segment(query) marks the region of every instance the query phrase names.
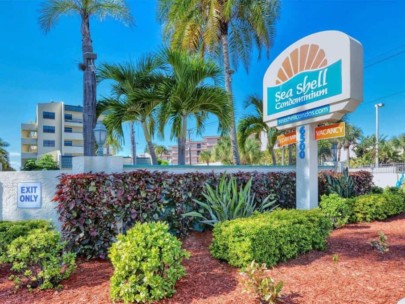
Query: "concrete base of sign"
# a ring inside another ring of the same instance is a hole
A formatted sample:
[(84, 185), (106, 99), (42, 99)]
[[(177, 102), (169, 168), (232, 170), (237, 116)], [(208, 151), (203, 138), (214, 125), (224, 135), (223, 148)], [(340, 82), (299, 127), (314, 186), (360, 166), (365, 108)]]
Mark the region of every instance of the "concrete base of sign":
[(73, 157), (72, 162), (72, 169), (75, 173), (90, 172), (97, 172), (114, 173), (123, 172), (123, 158), (116, 156), (95, 156), (91, 157), (85, 156), (81, 156), (77, 157)]
[(317, 142), (315, 139), (315, 130), (316, 124), (308, 125), (301, 126), (296, 129), (297, 146), (296, 167), (297, 165), (296, 176), (296, 205), (297, 209), (302, 209), (309, 210), (318, 207), (318, 150)]

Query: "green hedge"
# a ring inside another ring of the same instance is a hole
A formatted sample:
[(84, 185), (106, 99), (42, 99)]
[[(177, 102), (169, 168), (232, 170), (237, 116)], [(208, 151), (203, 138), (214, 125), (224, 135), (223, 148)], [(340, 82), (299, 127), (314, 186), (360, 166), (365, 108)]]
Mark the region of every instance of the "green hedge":
[(237, 267), (247, 266), (253, 260), (259, 263), (265, 263), (270, 266), (295, 257), (303, 253), (313, 250), (323, 250), (326, 246), (326, 241), (332, 228), (332, 222), (318, 209), (308, 211), (298, 210), (279, 210), (269, 213), (257, 214), (251, 217), (224, 222), (218, 224), (214, 227), (213, 234), (213, 241), (210, 248), (212, 255), (219, 259), (226, 260), (230, 264)]
[(167, 224), (158, 222), (156, 223), (138, 223), (124, 235), (118, 235), (118, 240), (111, 246), (109, 256), (115, 271), (111, 279), (111, 297), (113, 301), (124, 301), (124, 303), (141, 302), (143, 303), (155, 301), (172, 296), (175, 292), (174, 288), (176, 283), (181, 277), (185, 275), (185, 268), (181, 265), (183, 258), (189, 258), (189, 253), (181, 248), (181, 242), (169, 233), (169, 228)]
[(8, 221), (0, 221), (0, 263), (4, 262), (6, 257), (7, 247), (11, 244), (13, 240), (17, 239), (19, 237), (24, 237), (28, 235), (32, 230), (37, 229), (42, 229), (48, 231), (54, 229), (49, 221), (41, 220), (27, 220), (25, 221), (18, 221), (14, 222)]
[[(199, 228), (199, 222), (190, 217), (184, 217), (183, 214), (192, 211), (199, 211), (199, 207), (193, 200), (204, 201), (202, 194), (206, 183), (213, 187), (217, 186), (221, 178), (221, 174), (193, 172), (194, 173), (175, 174), (164, 172), (153, 172), (141, 170), (117, 174), (89, 173), (74, 175), (61, 175), (54, 199), (57, 204), (63, 239), (67, 241), (69, 248), (80, 255), (88, 258), (95, 257), (106, 258), (108, 249), (120, 231), (119, 227), (123, 227), (123, 231), (130, 228), (137, 222), (163, 221), (169, 224), (170, 232), (177, 235), (186, 235), (191, 228)], [(245, 186), (249, 179), (253, 180), (251, 190), (259, 204), (269, 195), (274, 195), (278, 206), (282, 208), (295, 208), (295, 172), (269, 172), (265, 173), (253, 172), (238, 172), (226, 175), (236, 178), (238, 186)], [(357, 195), (364, 194), (371, 189), (372, 177), (369, 172), (358, 172), (351, 174), (355, 181)], [(327, 194), (326, 180), (325, 176), (333, 172), (324, 172), (319, 174), (319, 194)]]
[(401, 213), (405, 211), (405, 194), (400, 192), (395, 193), (390, 191), (384, 191), (384, 194), (373, 194), (360, 196), (349, 200), (347, 202), (351, 210), (350, 223), (365, 222), (370, 222), (376, 220), (383, 220), (387, 218)]

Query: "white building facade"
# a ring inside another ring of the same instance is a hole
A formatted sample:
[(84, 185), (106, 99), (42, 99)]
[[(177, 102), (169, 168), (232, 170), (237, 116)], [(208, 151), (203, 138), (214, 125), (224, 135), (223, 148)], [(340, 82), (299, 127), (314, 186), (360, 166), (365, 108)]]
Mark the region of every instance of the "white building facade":
[(83, 120), (82, 116), (83, 106), (74, 106), (65, 104), (62, 102), (51, 102), (49, 103), (38, 103), (36, 110), (36, 119), (35, 123), (21, 123), (21, 166), (23, 167), (27, 160), (32, 159), (36, 159), (45, 154), (50, 154), (58, 163), (61, 169), (71, 169), (72, 157), (83, 155)]

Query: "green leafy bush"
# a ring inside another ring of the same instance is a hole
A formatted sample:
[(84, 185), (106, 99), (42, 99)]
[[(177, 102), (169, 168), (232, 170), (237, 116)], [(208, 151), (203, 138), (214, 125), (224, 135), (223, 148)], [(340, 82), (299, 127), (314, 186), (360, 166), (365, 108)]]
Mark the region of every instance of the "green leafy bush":
[(347, 201), (350, 206), (352, 210), (352, 214), (350, 218), (350, 222), (356, 223), (357, 222), (368, 222), (376, 220), (383, 220), (387, 218), (398, 214), (405, 211), (405, 198), (404, 194), (400, 193), (396, 193), (385, 190), (383, 194), (375, 194), (365, 195), (354, 198)]
[(288, 260), (308, 251), (325, 249), (326, 245), (326, 240), (331, 230), (332, 226), (331, 221), (318, 209), (306, 211), (302, 210), (276, 210), (270, 213), (256, 214), (248, 218), (243, 218), (219, 223), (214, 227), (213, 234), (213, 241), (210, 247), (211, 253), (216, 258), (228, 261), (231, 265), (239, 267), (247, 266), (252, 260), (272, 266), (280, 262)]
[(274, 196), (270, 195), (263, 200), (259, 205), (255, 198), (255, 194), (251, 192), (252, 180), (251, 178), (245, 186), (246, 187), (238, 187), (236, 179), (231, 176), (228, 181), (225, 174), (223, 175), (217, 187), (214, 189), (208, 184), (205, 185), (204, 192), (202, 194), (205, 199), (204, 202), (193, 200), (202, 208), (202, 212), (195, 211), (184, 214), (184, 216), (189, 216), (201, 219), (201, 223), (213, 226), (218, 222), (251, 216), (256, 211), (270, 211), (276, 207), (275, 204)]
[(384, 193), (384, 189), (378, 186), (372, 186), (371, 190), (371, 194), (380, 194)]
[(27, 161), (22, 169), (22, 171), (28, 171), (49, 170), (59, 170), (59, 168), (58, 164), (53, 158), (51, 155), (43, 155), (42, 157), (36, 160), (35, 159), (31, 159), (27, 160)]
[(29, 288), (35, 288), (46, 289), (60, 287), (59, 283), (64, 279), (68, 278), (75, 268), (75, 254), (63, 252), (65, 243), (61, 242), (59, 233), (55, 231), (46, 231), (42, 229), (36, 229), (31, 231), (28, 235), (17, 238), (9, 245), (7, 253), (7, 261), (12, 264), (11, 270), (15, 273), (9, 278), (15, 282), (17, 288), (24, 284)]
[(245, 270), (241, 273), (244, 278), (245, 291), (253, 291), (256, 295), (260, 303), (273, 304), (277, 303), (281, 298), (281, 291), (283, 286), (283, 282), (281, 281), (276, 284), (272, 278), (266, 274), (268, 270), (265, 263), (261, 265), (253, 260), (250, 265), (245, 268)]
[(25, 221), (18, 221), (14, 222), (6, 221), (0, 221), (0, 263), (5, 262), (7, 255), (7, 249), (11, 242), (21, 236), (25, 236), (34, 229), (41, 229), (49, 231), (53, 229), (52, 225), (49, 221), (41, 220), (27, 220)]
[[(68, 248), (80, 255), (89, 258), (95, 257), (106, 258), (108, 249), (115, 240), (118, 233), (127, 230), (137, 222), (163, 221), (169, 224), (170, 232), (177, 235), (184, 235), (201, 223), (191, 217), (184, 217), (183, 214), (192, 211), (200, 211), (201, 207), (193, 200), (204, 201), (203, 192), (205, 184), (209, 184), (213, 189), (218, 185), (223, 174), (205, 173), (198, 172), (179, 174), (155, 171), (138, 170), (117, 174), (89, 173), (73, 175), (62, 175), (54, 199), (57, 204), (63, 237), (68, 243)], [(283, 208), (295, 208), (296, 194), (295, 190), (296, 178), (294, 172), (269, 172), (265, 173), (253, 172), (239, 172), (226, 175), (229, 179), (230, 175), (236, 179), (238, 187), (243, 187), (252, 179), (251, 190), (258, 204), (262, 204), (269, 195), (273, 195), (277, 205)], [(356, 196), (370, 192), (372, 176), (369, 172), (356, 172), (349, 175), (354, 179)], [(335, 174), (328, 171), (319, 173), (319, 195), (326, 194), (326, 175)]]
[(320, 207), (323, 212), (332, 222), (334, 228), (338, 228), (343, 226), (348, 223), (349, 219), (351, 215), (352, 211), (348, 203), (347, 204), (347, 199), (340, 197), (337, 193), (327, 195), (323, 195), (321, 198)]
[(183, 258), (188, 258), (189, 254), (181, 248), (181, 242), (168, 232), (169, 228), (167, 224), (158, 222), (156, 223), (146, 223), (142, 224), (138, 223), (132, 228), (128, 230), (126, 235), (119, 235), (117, 242), (112, 245), (109, 256), (114, 268), (114, 273), (111, 279), (111, 297), (113, 301), (136, 302), (145, 302), (156, 301), (173, 295), (175, 291), (174, 287), (176, 283), (185, 273), (184, 267), (181, 264)]
[(389, 250), (389, 243), (388, 245), (386, 234), (385, 236), (384, 232), (380, 231), (379, 234), (379, 238), (376, 240), (372, 240), (370, 243), (370, 244), (373, 248), (377, 250), (381, 253), (387, 253)]

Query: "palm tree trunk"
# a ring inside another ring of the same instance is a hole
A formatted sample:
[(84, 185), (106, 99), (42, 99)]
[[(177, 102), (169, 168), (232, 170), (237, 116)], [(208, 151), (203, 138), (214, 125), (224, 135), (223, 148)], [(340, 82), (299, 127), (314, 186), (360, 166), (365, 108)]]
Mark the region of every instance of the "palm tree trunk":
[(152, 159), (152, 165), (158, 165), (157, 159), (153, 144), (151, 140), (151, 136), (150, 135), (145, 121), (142, 121), (142, 125), (146, 142), (147, 142), (148, 149)]
[(293, 150), (292, 152), (293, 147), (294, 146), (290, 145), (288, 147), (288, 165), (291, 165), (289, 166), (293, 165)]
[(341, 156), (341, 151), (342, 145), (340, 144), (338, 144), (337, 149), (337, 162), (340, 162)]
[(136, 153), (136, 149), (135, 134), (134, 125), (134, 121), (131, 121), (130, 124), (130, 133), (131, 147), (132, 165), (136, 165), (137, 162), (136, 157), (137, 159)]
[(232, 79), (232, 71), (230, 65), (230, 60), (228, 38), (228, 23), (222, 21), (221, 28), (221, 41), (222, 45), (224, 66), (225, 78), (225, 87), (230, 99), (232, 114), (230, 135), (232, 148), (233, 157), (233, 161), (235, 165), (240, 165), (240, 158), (237, 143), (236, 127), (235, 118), (235, 106), (232, 94), (232, 87), (231, 83)]
[(275, 166), (277, 165), (277, 161), (274, 149), (274, 147), (270, 147), (270, 152), (272, 160), (273, 165)]
[(187, 116), (185, 115), (183, 115), (182, 120), (182, 126), (181, 133), (178, 139), (178, 165), (185, 165), (186, 163), (186, 145), (187, 125)]
[(96, 123), (96, 81), (94, 60), (97, 58), (93, 52), (92, 42), (90, 32), (89, 15), (82, 15), (81, 25), (82, 41), (82, 45), (83, 67), (84, 71), (83, 80), (83, 128), (84, 150), (84, 156), (93, 156), (95, 152), (95, 140), (93, 130)]
[(350, 144), (347, 149), (347, 168), (351, 167), (350, 166)]

